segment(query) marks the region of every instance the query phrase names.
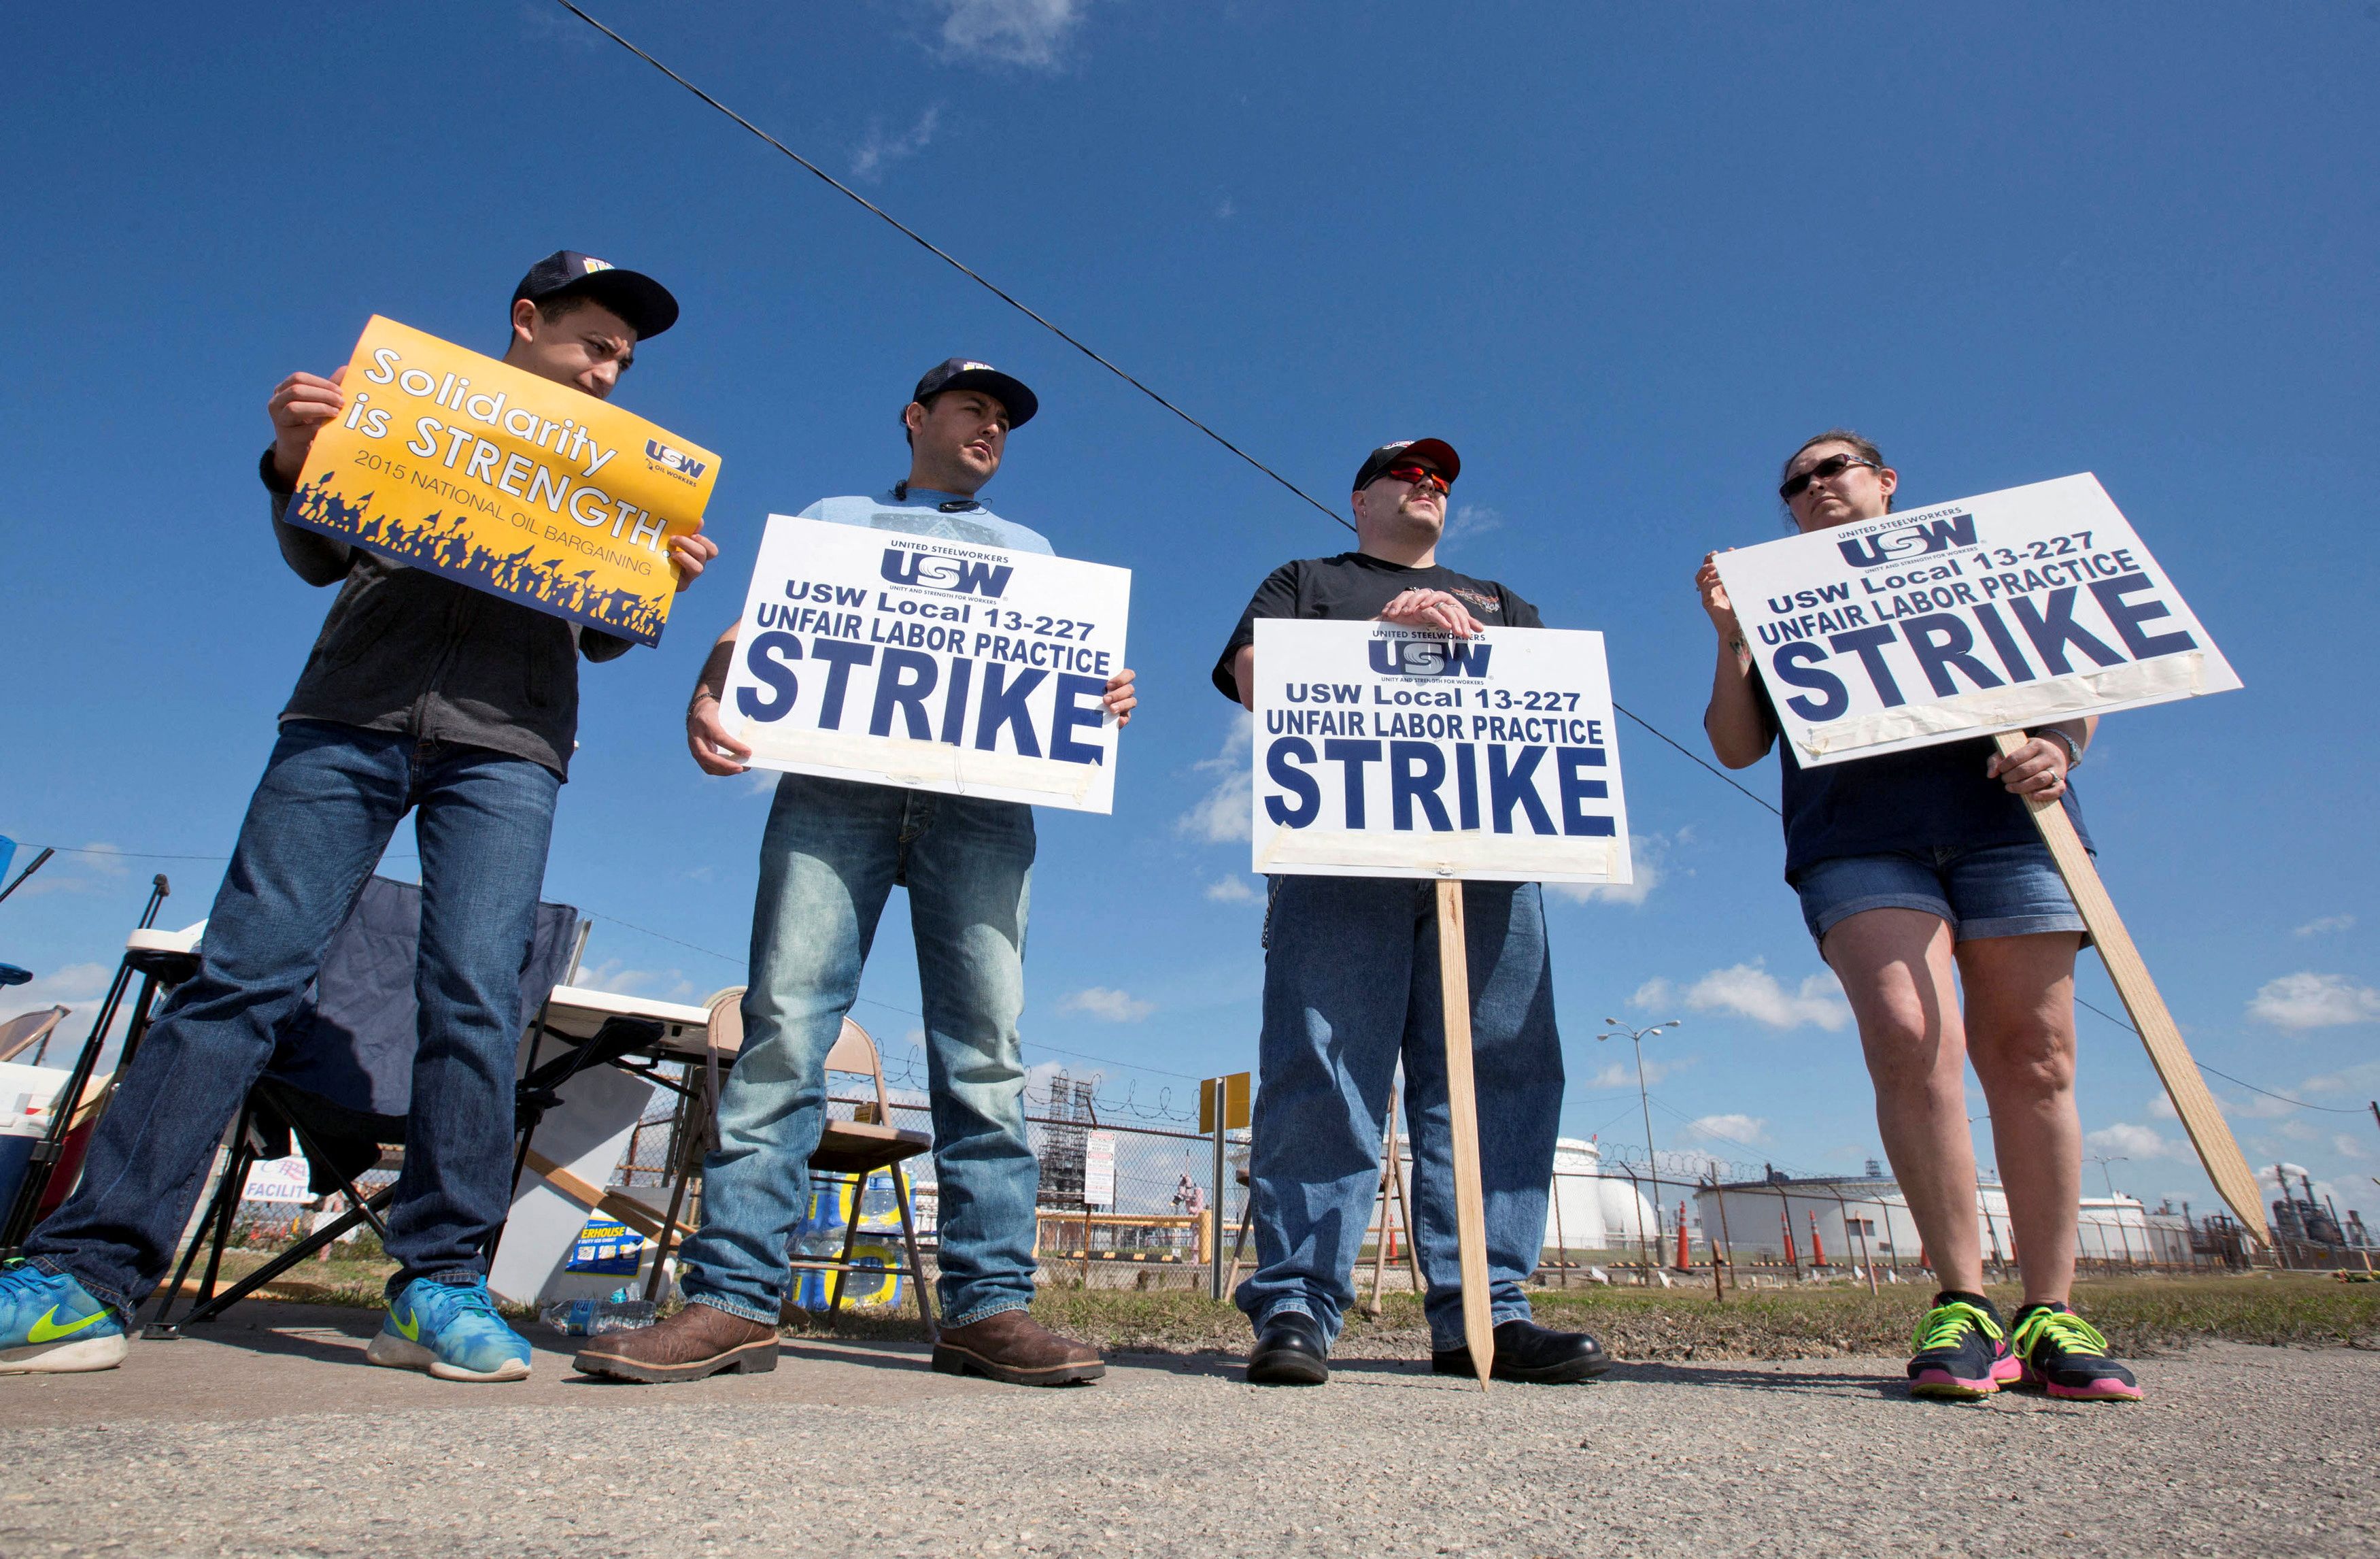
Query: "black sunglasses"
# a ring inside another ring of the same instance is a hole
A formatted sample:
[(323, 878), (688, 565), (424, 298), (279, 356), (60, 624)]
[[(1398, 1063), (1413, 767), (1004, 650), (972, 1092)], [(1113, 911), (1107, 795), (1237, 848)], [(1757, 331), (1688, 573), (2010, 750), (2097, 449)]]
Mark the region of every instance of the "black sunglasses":
[(1779, 488), (1779, 498), (1789, 502), (1803, 493), (1815, 479), (1831, 479), (1854, 467), (1862, 467), (1880, 470), (1884, 469), (1878, 461), (1850, 454), (1836, 454), (1818, 461), (1807, 470), (1786, 480)]

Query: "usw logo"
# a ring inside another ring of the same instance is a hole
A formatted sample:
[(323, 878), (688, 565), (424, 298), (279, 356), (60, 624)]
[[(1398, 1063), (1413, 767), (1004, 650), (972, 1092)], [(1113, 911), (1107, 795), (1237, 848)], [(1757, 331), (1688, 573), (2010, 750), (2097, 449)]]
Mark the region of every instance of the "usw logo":
[(679, 451), (657, 439), (648, 439), (647, 453), (650, 459), (670, 469), (691, 479), (698, 479), (706, 468), (707, 462), (696, 459), (684, 452)]
[(893, 548), (886, 551), (880, 563), (880, 577), (892, 583), (958, 592), (972, 593), (990, 599), (1001, 599), (1013, 573), (1013, 566), (990, 564), (986, 561), (940, 556)]
[(1463, 642), (1426, 639), (1375, 639), (1369, 644), (1369, 661), (1372, 671), (1384, 676), (1487, 676), (1492, 646), (1483, 642)]
[(1975, 521), (1972, 515), (1961, 513), (1838, 542), (1840, 551), (1849, 563), (1859, 567), (1873, 567), (1941, 552), (1976, 545)]

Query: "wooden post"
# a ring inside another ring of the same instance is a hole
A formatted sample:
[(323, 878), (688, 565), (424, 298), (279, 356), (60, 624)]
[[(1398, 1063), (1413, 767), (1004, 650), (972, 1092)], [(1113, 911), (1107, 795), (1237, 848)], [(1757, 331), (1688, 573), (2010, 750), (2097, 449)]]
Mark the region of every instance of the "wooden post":
[[(1412, 1200), (1402, 1162), (1402, 1151), (1392, 1143), (1390, 1148), (1393, 1183), (1396, 1194), (1403, 1255), (1410, 1273), (1412, 1289), (1417, 1299), (1427, 1294), (1427, 1285), (1418, 1253), (1415, 1222), (1413, 1213)], [(1409, 1135), (1412, 1117), (1408, 1114), (1407, 1119)]]
[[(2272, 1244), (2255, 1180), (2186, 1047), (2184, 1041), (2061, 803), (2035, 801), (2026, 801), (2156, 1071), (2210, 1178), (2236, 1216), (2265, 1244)], [(1994, 739), (2002, 756), (2013, 751), (2029, 739), (2022, 731), (1998, 734)]]
[(1398, 1151), (1396, 1143), (1397, 1091), (1392, 1083), (1387, 1109), (1383, 1150), (1382, 1175), (1378, 1190), (1378, 1227), (1368, 1314), (1377, 1318), (1381, 1312), (1381, 1301), (1389, 1246), (1390, 1242), (1391, 1212), (1393, 1203), (1392, 1182), (1398, 1174)]
[(1440, 878), (1436, 886), (1443, 1018), (1464, 1336), (1483, 1392), (1488, 1387), (1494, 1357), (1473, 1065), (1466, 944), (1461, 881)]

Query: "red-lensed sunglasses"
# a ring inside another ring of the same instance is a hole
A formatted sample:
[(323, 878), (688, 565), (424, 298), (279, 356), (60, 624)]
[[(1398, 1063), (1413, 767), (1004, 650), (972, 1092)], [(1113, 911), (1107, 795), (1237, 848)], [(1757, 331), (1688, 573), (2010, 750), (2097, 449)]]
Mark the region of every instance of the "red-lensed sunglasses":
[(1451, 492), (1451, 484), (1445, 477), (1418, 465), (1391, 465), (1382, 471), (1381, 475), (1417, 486), (1428, 486), (1442, 493)]

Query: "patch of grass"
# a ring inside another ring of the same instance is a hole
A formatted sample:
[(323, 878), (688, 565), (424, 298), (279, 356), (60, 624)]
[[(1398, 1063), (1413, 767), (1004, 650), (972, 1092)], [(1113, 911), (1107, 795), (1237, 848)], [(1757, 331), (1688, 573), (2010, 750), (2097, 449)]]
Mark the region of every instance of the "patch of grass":
[[(1731, 1292), (1722, 1305), (1706, 1291), (1616, 1288), (1532, 1291), (1533, 1310), (1544, 1324), (1592, 1332), (1620, 1359), (1646, 1361), (1819, 1358), (1903, 1354), (1931, 1292), (1906, 1285), (1871, 1297), (1863, 1285)], [(2143, 1357), (2214, 1338), (2266, 1345), (2380, 1347), (2380, 1285), (2345, 1285), (2322, 1276), (2259, 1273), (2237, 1277), (2113, 1280), (2077, 1285), (2073, 1306), (2104, 1332), (2119, 1356)], [(1111, 1351), (1171, 1353), (1243, 1352), (1251, 1338), (1247, 1323), (1235, 1309), (1194, 1292), (1045, 1288), (1032, 1309), (1041, 1323)], [(1421, 1358), (1428, 1352), (1428, 1334), (1415, 1297), (1391, 1294), (1378, 1318), (1350, 1315), (1338, 1348), (1352, 1357)], [(913, 1311), (846, 1311), (831, 1329), (817, 1316), (799, 1316), (793, 1334), (914, 1340), (922, 1336)], [(2005, 1316), (2022, 1300), (2022, 1289), (2004, 1285), (1990, 1294)]]

